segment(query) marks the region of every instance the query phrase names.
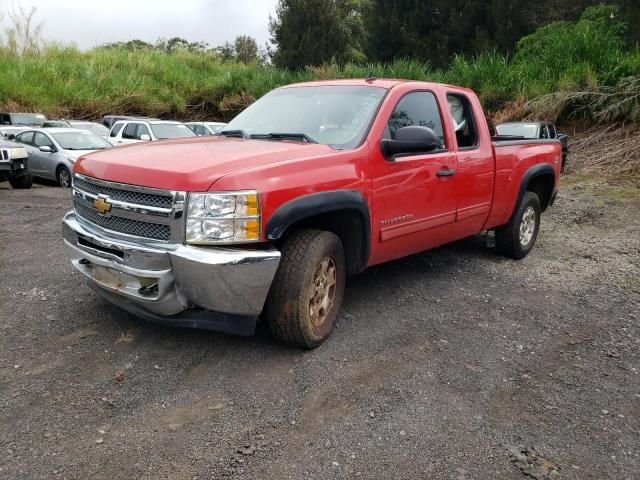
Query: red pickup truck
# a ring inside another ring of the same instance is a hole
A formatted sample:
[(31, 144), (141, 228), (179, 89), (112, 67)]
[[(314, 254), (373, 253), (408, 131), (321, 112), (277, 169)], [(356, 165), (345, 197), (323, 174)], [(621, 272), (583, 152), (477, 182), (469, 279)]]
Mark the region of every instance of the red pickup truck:
[(130, 312), (157, 322), (251, 335), (259, 318), (266, 320), (276, 338), (287, 344), (313, 349), (329, 337), (341, 304), (347, 276), (373, 265), (406, 256), (488, 230), (495, 230), (497, 250), (512, 258), (524, 258), (535, 244), (542, 212), (553, 203), (557, 189), (562, 152), (558, 140), (502, 141), (492, 137), (477, 96), (470, 90), (452, 86), (411, 81), (367, 79), (303, 83), (276, 89), (255, 102), (228, 124), (218, 136), (163, 141), (111, 149), (80, 158), (75, 164), (73, 179), (73, 210), (64, 217), (64, 239), (74, 266), (85, 275), (94, 291)]

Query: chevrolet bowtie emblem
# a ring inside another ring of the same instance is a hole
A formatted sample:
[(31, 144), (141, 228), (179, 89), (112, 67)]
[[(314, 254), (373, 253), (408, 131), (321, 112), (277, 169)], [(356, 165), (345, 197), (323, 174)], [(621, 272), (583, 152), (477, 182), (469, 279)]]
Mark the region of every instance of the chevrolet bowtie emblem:
[(111, 211), (112, 205), (106, 200), (108, 199), (100, 198), (96, 198), (93, 202), (94, 207), (99, 213), (104, 214), (105, 214)]

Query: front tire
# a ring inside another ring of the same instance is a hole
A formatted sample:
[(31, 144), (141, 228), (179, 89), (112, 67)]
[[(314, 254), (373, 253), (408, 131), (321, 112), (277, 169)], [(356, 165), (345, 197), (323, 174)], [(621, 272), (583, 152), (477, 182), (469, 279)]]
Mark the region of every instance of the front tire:
[(517, 210), (509, 222), (509, 223), (495, 230), (496, 249), (505, 256), (515, 259), (521, 259), (528, 255), (535, 243), (539, 229), (541, 216), (541, 209), (539, 197), (534, 192), (526, 191)]
[(56, 179), (59, 186), (65, 188), (71, 188), (71, 174), (68, 168), (64, 166), (59, 166), (56, 171)]
[(13, 189), (29, 189), (32, 187), (33, 181), (32, 175), (30, 171), (26, 171), (26, 172), (18, 176), (13, 177), (8, 180)]
[(330, 336), (343, 299), (346, 273), (346, 265), (343, 247), (339, 237), (330, 232), (310, 229), (304, 229), (293, 233), (285, 242), (281, 250), (282, 256), (266, 305), (266, 315), (272, 333), (276, 339), (287, 345), (310, 349), (319, 346)]

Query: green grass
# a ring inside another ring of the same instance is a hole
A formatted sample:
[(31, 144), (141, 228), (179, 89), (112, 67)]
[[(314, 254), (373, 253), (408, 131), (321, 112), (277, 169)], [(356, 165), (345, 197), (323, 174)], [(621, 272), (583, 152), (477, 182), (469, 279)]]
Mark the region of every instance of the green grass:
[[(332, 78), (364, 78), (371, 73), (380, 78), (399, 78), (433, 81), (465, 86), (476, 90), (488, 111), (496, 112), (509, 104), (523, 104), (534, 99), (545, 98), (543, 111), (568, 117), (574, 114), (597, 117), (599, 110), (606, 109), (614, 103), (619, 106), (606, 120), (638, 120), (640, 116), (640, 48), (623, 45), (624, 26), (610, 19), (610, 7), (597, 7), (586, 11), (581, 20), (575, 23), (560, 22), (546, 26), (520, 41), (515, 54), (511, 57), (490, 51), (473, 58), (457, 56), (447, 70), (434, 70), (427, 64), (407, 59), (388, 64), (348, 65), (328, 65), (296, 72), (269, 67), (220, 62), (213, 56), (181, 51), (168, 54), (152, 50), (93, 49), (84, 53), (72, 48), (49, 47), (36, 54), (18, 56), (7, 48), (0, 47), (0, 108), (12, 110), (25, 109), (43, 112), (53, 117), (97, 118), (108, 113), (140, 114), (170, 118), (210, 118), (229, 119), (254, 99), (276, 87), (294, 82)], [(612, 100), (598, 103), (601, 91), (607, 92)]]

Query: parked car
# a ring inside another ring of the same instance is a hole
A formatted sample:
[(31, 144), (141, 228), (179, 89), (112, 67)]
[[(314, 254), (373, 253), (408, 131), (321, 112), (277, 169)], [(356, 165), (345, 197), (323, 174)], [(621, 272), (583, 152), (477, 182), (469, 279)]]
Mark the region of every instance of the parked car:
[(14, 125), (37, 126), (41, 126), (47, 119), (46, 115), (39, 113), (10, 113), (4, 112), (0, 114), (0, 125)]
[(527, 139), (556, 139), (560, 141), (562, 146), (562, 160), (561, 171), (564, 172), (566, 162), (568, 155), (568, 136), (559, 132), (554, 124), (550, 122), (510, 122), (499, 124), (495, 127), (499, 136), (504, 137)]
[(62, 187), (71, 187), (71, 173), (74, 164), (79, 156), (112, 147), (108, 141), (101, 137), (85, 130), (68, 128), (40, 128), (23, 131), (16, 136), (16, 141), (24, 145), (28, 154), (30, 170), (33, 176), (55, 180)]
[(21, 126), (0, 126), (0, 135), (5, 138), (9, 140), (14, 140), (16, 135), (21, 132), (29, 129), (29, 127)]
[(111, 129), (114, 124), (118, 121), (123, 120), (130, 120), (134, 119), (141, 120), (157, 120), (157, 119), (149, 117), (134, 116), (120, 115), (107, 115), (102, 118), (102, 123), (106, 128)]
[(110, 130), (103, 125), (99, 123), (81, 120), (49, 120), (43, 124), (43, 128), (70, 128), (83, 129), (102, 137), (106, 139), (109, 137)]
[(29, 168), (27, 151), (21, 144), (0, 138), (0, 182), (8, 180), (11, 186), (15, 189), (27, 189), (32, 187), (32, 176)]
[(115, 145), (137, 143), (147, 141), (190, 137), (194, 137), (197, 135), (181, 122), (156, 120), (122, 120), (114, 124), (109, 135), (109, 141)]
[(207, 136), (214, 135), (220, 132), (227, 124), (220, 122), (186, 122), (185, 125), (193, 131), (196, 135), (201, 136)]
[(307, 348), (318, 346), (330, 336), (342, 302), (346, 277), (372, 266), (489, 230), (495, 230), (497, 250), (514, 259), (524, 258), (535, 245), (542, 213), (555, 201), (562, 149), (557, 140), (507, 141), (493, 142), (478, 97), (469, 89), (424, 82), (368, 79), (304, 83), (276, 89), (245, 109), (216, 136), (195, 140), (174, 140), (161, 145), (143, 144), (121, 149), (117, 148), (80, 158), (74, 167), (74, 209), (63, 218), (63, 234), (73, 265), (88, 278), (93, 291), (138, 316), (169, 324), (252, 335), (259, 316), (268, 322), (275, 337), (284, 343)]

